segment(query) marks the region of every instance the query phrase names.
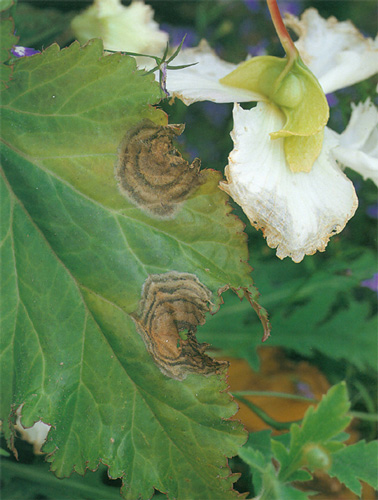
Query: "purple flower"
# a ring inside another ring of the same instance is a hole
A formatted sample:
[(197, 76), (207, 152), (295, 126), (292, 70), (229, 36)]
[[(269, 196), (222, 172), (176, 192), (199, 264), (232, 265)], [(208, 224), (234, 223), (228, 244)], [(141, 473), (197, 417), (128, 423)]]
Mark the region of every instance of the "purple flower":
[(248, 9), (252, 11), (253, 12), (257, 12), (260, 8), (260, 4), (259, 0), (244, 0), (244, 2)]
[(338, 105), (339, 101), (335, 93), (329, 93), (331, 94), (327, 94), (326, 96), (328, 103), (329, 107), (332, 107)]
[(238, 28), (239, 35), (242, 37), (247, 36), (256, 31), (255, 25), (251, 18), (252, 17), (246, 17), (240, 24)]
[(198, 37), (196, 33), (192, 28), (188, 27), (177, 27), (167, 24), (162, 24), (161, 29), (169, 33), (171, 43), (172, 47), (179, 46), (185, 35), (185, 39), (183, 44), (183, 48), (191, 47), (197, 44), (198, 40)]
[(228, 104), (219, 105), (213, 102), (208, 101), (202, 103), (202, 108), (210, 122), (215, 126), (221, 127), (229, 117), (230, 109)]
[(15, 45), (11, 50), (12, 54), (16, 57), (22, 57), (31, 56), (35, 54), (40, 53), (40, 51), (30, 48)]
[[(280, 2), (279, 3), (279, 9), (282, 16), (283, 18), (285, 13), (288, 13), (297, 16), (302, 12), (303, 8), (303, 6), (301, 2), (295, 1), (282, 1)], [(269, 10), (267, 6), (265, 6), (264, 10), (264, 14), (267, 19), (271, 19), (271, 16)]]
[(375, 273), (372, 278), (365, 280), (361, 282), (361, 286), (369, 288), (378, 294), (378, 273)]
[(286, 13), (286, 12), (291, 14), (297, 16), (300, 14), (303, 9), (303, 4), (302, 6), (301, 2), (295, 1), (282, 1), (279, 3), (279, 7), (282, 14)]
[(310, 387), (307, 383), (301, 381), (297, 381), (296, 384), (296, 388), (298, 393), (303, 396), (309, 398), (313, 399), (315, 397)]
[(378, 219), (378, 203), (371, 205), (369, 205), (366, 210), (367, 215), (373, 218)]
[(254, 46), (250, 45), (248, 47), (248, 54), (254, 57), (259, 56), (266, 55), (267, 51), (268, 44), (269, 44), (267, 40), (264, 39), (255, 45)]

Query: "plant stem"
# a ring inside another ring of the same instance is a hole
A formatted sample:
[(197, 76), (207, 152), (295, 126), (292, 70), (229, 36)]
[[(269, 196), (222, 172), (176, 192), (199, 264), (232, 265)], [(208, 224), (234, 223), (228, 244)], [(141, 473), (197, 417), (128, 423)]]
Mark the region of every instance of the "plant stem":
[(297, 400), (314, 403), (320, 402), (316, 399), (288, 393), (283, 393), (271, 391), (236, 391), (231, 394), (237, 398), (240, 396), (258, 396), (280, 398)]
[(290, 62), (294, 61), (298, 56), (298, 52), (285, 26), (283, 21), (277, 4), (277, 0), (267, 0), (267, 3), (271, 16), (276, 32)]
[(368, 413), (356, 411), (351, 411), (347, 413), (349, 414), (348, 415), (354, 418), (357, 418), (361, 420), (369, 421), (374, 422), (378, 422), (378, 414), (374, 413)]
[(300, 424), (303, 420), (299, 420), (287, 422), (279, 422), (271, 417), (263, 410), (258, 406), (253, 403), (247, 399), (241, 396), (236, 395), (236, 393), (233, 393), (234, 397), (238, 400), (244, 404), (258, 416), (262, 420), (271, 427), (276, 430), (289, 430), (291, 425), (294, 423)]

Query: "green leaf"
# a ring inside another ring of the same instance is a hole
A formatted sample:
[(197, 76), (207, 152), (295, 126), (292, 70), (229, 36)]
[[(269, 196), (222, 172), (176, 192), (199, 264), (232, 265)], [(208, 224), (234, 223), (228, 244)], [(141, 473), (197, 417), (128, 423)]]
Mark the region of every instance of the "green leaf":
[[(252, 433), (250, 433), (248, 441), (239, 451), (239, 456), (250, 466), (252, 474), (252, 480), (255, 493), (258, 495), (262, 494), (261, 498), (269, 499), (271, 494), (273, 498), (287, 498), (287, 495), (293, 494), (293, 498), (302, 498), (296, 489), (292, 493), (292, 488), (287, 486), (278, 479), (276, 470), (272, 468), (272, 460), (273, 456), (277, 461), (280, 461), (280, 449), (282, 449), (285, 457), (287, 453), (281, 441), (283, 437), (285, 442), (291, 436), (288, 434), (277, 436), (273, 439), (271, 437), (271, 430)], [(294, 480), (304, 481), (313, 478), (308, 472), (303, 470), (296, 470)]]
[(252, 474), (252, 480), (254, 491), (258, 494), (262, 491), (263, 485), (263, 476), (266, 470), (271, 462), (266, 460), (266, 459), (260, 451), (249, 448), (242, 448), (239, 452), (239, 456), (248, 464), (251, 470)]
[(242, 456), (241, 453), (248, 450), (258, 451), (264, 456), (266, 460), (270, 460), (273, 455), (271, 447), (271, 430), (264, 430), (258, 432), (250, 433), (247, 443), (239, 451), (239, 455)]
[(271, 445), (271, 430), (263, 431), (252, 433), (250, 433), (248, 441), (238, 452), (239, 456), (250, 466), (252, 474), (252, 481), (256, 494), (260, 493), (262, 489), (263, 476), (270, 467), (271, 459), (273, 456)]
[[(241, 223), (226, 215), (232, 210), (225, 205), (227, 198), (217, 187), (219, 173), (204, 172), (201, 186), (174, 219), (163, 220), (149, 217), (121, 195), (114, 180), (113, 168), (117, 158), (116, 151), (127, 130), (145, 118), (154, 119), (157, 124), (166, 124), (165, 115), (149, 107), (148, 103), (159, 99), (159, 90), (152, 78), (136, 73), (134, 60), (117, 54), (99, 59), (101, 43), (97, 40), (84, 49), (75, 44), (59, 52), (57, 46), (52, 46), (29, 62), (26, 58), (18, 62), (13, 89), (4, 96), (2, 115), (4, 122), (12, 122), (15, 126), (4, 128), (3, 139), (14, 147), (6, 153), (8, 162), (18, 164), (10, 170), (20, 195), (32, 185), (25, 201), (62, 260), (69, 268), (74, 265), (83, 285), (90, 285), (94, 275), (108, 289), (107, 296), (123, 306), (127, 302), (127, 311), (134, 311), (139, 300), (141, 287), (148, 274), (160, 272), (169, 269), (196, 273), (199, 279), (214, 292), (227, 283), (231, 286), (248, 286), (251, 282), (248, 265), (244, 261), (248, 257)], [(78, 246), (85, 242), (90, 248), (91, 240), (99, 240), (94, 259), (76, 255)], [(118, 254), (121, 247), (136, 264), (124, 268), (124, 258)], [(152, 93), (143, 107), (137, 105), (132, 101), (145, 97), (147, 92)], [(77, 220), (80, 213), (80, 220), (75, 221), (79, 228), (65, 225), (65, 220)], [(135, 279), (139, 282), (131, 289), (127, 283)], [(111, 233), (112, 243), (104, 240), (107, 233)], [(72, 197), (72, 186), (81, 196)], [(77, 231), (82, 232), (81, 241), (77, 241)], [(61, 77), (59, 73), (64, 66), (67, 70)], [(48, 72), (43, 83), (39, 76)], [(125, 230), (129, 241), (125, 248)], [(28, 165), (27, 170), (21, 166), (21, 161)], [(80, 66), (75, 60), (79, 55), (81, 60)], [(109, 261), (113, 263), (109, 275)], [(206, 226), (206, 238), (202, 226)], [(78, 84), (80, 78), (86, 83)], [(61, 231), (55, 230), (57, 224)]]
[[(319, 352), (333, 359), (345, 361), (354, 365), (363, 373), (376, 370), (377, 364), (376, 334), (377, 330), (377, 317), (370, 312), (371, 307), (368, 299), (356, 301), (356, 293), (360, 289), (360, 282), (372, 276), (376, 269), (376, 259), (374, 253), (366, 250), (332, 261), (321, 259), (318, 265), (309, 270), (305, 264), (295, 264), (288, 261), (268, 260), (254, 260), (255, 269), (254, 276), (261, 292), (261, 302), (271, 313), (272, 334), (267, 343), (271, 346), (283, 346), (307, 357), (312, 357)], [(260, 342), (258, 333), (259, 325), (245, 303), (238, 300), (234, 295), (226, 293), (224, 297), (225, 303), (217, 315), (211, 318), (201, 330), (199, 339), (211, 343), (228, 355), (245, 358), (256, 371), (259, 365), (256, 349)]]
[[(259, 499), (266, 500), (280, 500), (284, 499), (289, 500), (307, 500), (308, 497), (303, 493), (279, 481), (276, 471), (271, 461), (271, 458), (264, 454), (259, 450), (247, 445), (239, 450), (239, 456), (250, 466), (252, 474), (252, 478), (255, 494)], [(262, 440), (266, 441), (266, 436), (264, 436)], [(265, 452), (267, 443), (264, 443)], [(251, 433), (250, 438), (254, 435)]]
[[(239, 450), (239, 456), (250, 466), (255, 492), (260, 499), (301, 498), (300, 493), (290, 487), (287, 483), (311, 480), (312, 476), (308, 471), (322, 470), (328, 472), (331, 477), (336, 477), (355, 493), (359, 495), (361, 491), (360, 479), (377, 488), (378, 486), (376, 473), (378, 462), (378, 440), (367, 444), (363, 441), (351, 446), (345, 446), (339, 441), (347, 439), (349, 435), (341, 431), (349, 424), (351, 419), (345, 415), (349, 408), (345, 383), (340, 383), (330, 389), (316, 408), (310, 407), (307, 411), (300, 427), (296, 424), (292, 425), (289, 434), (270, 438), (270, 430), (251, 434), (246, 445)], [(278, 474), (271, 462), (272, 458), (281, 465)]]
[(259, 500), (308, 500), (307, 494), (301, 491), (290, 486), (285, 484), (278, 479), (273, 464), (270, 464), (263, 475), (262, 480), (262, 493), (258, 496)]
[(298, 479), (297, 477), (293, 478), (296, 470), (302, 467), (311, 467), (309, 456), (313, 459), (313, 454), (314, 444), (324, 448), (326, 454), (326, 447), (329, 443), (332, 444), (332, 439), (345, 429), (351, 418), (345, 415), (350, 406), (345, 383), (341, 383), (332, 387), (324, 397), (316, 408), (311, 407), (307, 410), (301, 426), (293, 423), (290, 430), (291, 434), (290, 447), (288, 451), (281, 449), (278, 458), (281, 464), (279, 475), (280, 480), (284, 482), (289, 482)]
[(357, 495), (361, 495), (361, 485), (359, 480), (364, 481), (372, 486), (373, 488), (378, 489), (378, 479), (377, 475), (378, 463), (378, 441), (373, 441), (367, 444), (364, 440), (357, 443), (343, 448), (332, 455), (332, 466), (328, 472), (331, 477), (337, 477), (348, 488)]
[[(159, 101), (160, 89), (153, 77), (136, 70), (134, 59), (119, 54), (103, 57), (101, 41), (96, 40), (81, 48), (76, 42), (64, 51), (53, 45), (41, 54), (17, 61), (11, 86), (2, 95), (2, 228), (3, 232), (2, 323), (2, 418), (8, 422), (10, 410), (24, 403), (22, 424), (29, 426), (39, 419), (52, 425), (44, 451), (48, 452), (52, 470), (62, 477), (96, 468), (100, 460), (108, 465), (110, 476), (124, 478), (124, 498), (149, 498), (156, 488), (174, 498), (232, 498), (236, 495), (231, 489), (235, 478), (229, 475), (226, 458), (236, 454), (245, 437), (240, 424), (229, 420), (237, 408), (226, 392), (227, 384), (220, 375), (190, 374), (182, 381), (164, 376), (154, 362), (141, 337), (139, 309), (143, 285), (150, 274), (189, 273), (211, 293), (213, 304), (219, 303), (218, 290), (227, 287), (251, 287), (245, 238), (240, 221), (230, 215), (226, 196), (217, 188), (219, 173), (203, 171), (199, 186), (170, 218), (162, 219), (142, 210), (120, 193), (114, 174), (117, 151), (126, 134), (146, 119), (157, 125), (166, 125), (166, 115), (150, 106)], [(11, 431), (3, 426), (9, 440)]]
[(251, 468), (261, 472), (266, 467), (267, 463), (269, 463), (261, 452), (253, 449), (249, 447), (250, 448), (242, 448), (239, 451), (239, 455)]

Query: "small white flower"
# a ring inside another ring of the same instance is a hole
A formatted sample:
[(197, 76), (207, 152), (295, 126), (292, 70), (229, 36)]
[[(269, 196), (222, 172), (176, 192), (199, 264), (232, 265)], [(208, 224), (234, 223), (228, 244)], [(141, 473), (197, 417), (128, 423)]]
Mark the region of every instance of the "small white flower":
[(356, 171), (361, 174), (364, 179), (371, 179), (378, 187), (378, 110), (369, 99), (364, 103), (360, 103), (357, 105), (352, 104), (352, 114), (348, 125), (344, 132), (339, 135), (335, 133), (339, 144), (332, 150), (332, 154), (339, 163)]
[[(153, 9), (142, 1), (134, 1), (127, 7), (122, 5), (120, 0), (95, 0), (91, 6), (73, 19), (71, 25), (74, 33), (80, 43), (84, 43), (93, 38), (99, 38), (103, 40), (105, 50), (132, 52), (153, 55), (161, 55), (168, 41), (168, 34), (160, 29), (158, 24), (153, 19), (154, 13)], [(148, 62), (144, 59), (137, 62), (144, 67)], [(152, 66), (156, 63), (151, 58)]]
[(331, 236), (341, 231), (355, 212), (358, 202), (353, 185), (340, 169), (330, 154), (331, 148), (335, 145), (333, 136), (326, 127), (322, 151), (309, 173), (293, 173), (287, 166), (284, 152), (283, 139), (271, 140), (269, 136), (270, 131), (282, 126), (284, 119), (282, 113), (273, 105), (266, 103), (260, 103), (252, 110), (244, 110), (236, 104), (234, 108), (234, 129), (232, 133), (234, 148), (229, 157), (229, 162), (225, 172), (228, 182), (220, 185), (243, 209), (253, 226), (262, 230), (269, 246), (273, 248), (277, 247), (277, 257), (282, 258), (289, 256), (295, 262), (300, 262), (306, 254), (310, 255), (324, 250)]
[(320, 16), (316, 9), (310, 8), (305, 11), (300, 20), (291, 14), (286, 14), (285, 21), (286, 26), (292, 29), (299, 37), (295, 44), (304, 62), (316, 76), (326, 94), (354, 84), (371, 76), (378, 72), (378, 35), (374, 41), (370, 38), (364, 38), (351, 21), (338, 22), (335, 17), (331, 17), (326, 20)]

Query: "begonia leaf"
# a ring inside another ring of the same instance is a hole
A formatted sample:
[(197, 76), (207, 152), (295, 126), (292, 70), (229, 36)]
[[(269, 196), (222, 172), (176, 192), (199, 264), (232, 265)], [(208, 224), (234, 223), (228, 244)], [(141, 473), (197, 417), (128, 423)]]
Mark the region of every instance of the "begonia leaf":
[[(52, 426), (43, 450), (59, 478), (97, 468), (100, 461), (108, 465), (111, 478), (122, 477), (124, 498), (150, 498), (155, 488), (173, 498), (187, 496), (194, 499), (231, 498), (237, 495), (231, 488), (235, 478), (230, 476), (226, 458), (234, 454), (246, 438), (239, 423), (228, 420), (237, 410), (226, 391), (223, 365), (213, 372), (194, 369), (179, 380), (162, 374), (143, 341), (143, 323), (139, 311), (143, 286), (149, 276), (164, 276), (160, 283), (186, 283), (205, 292), (206, 302), (219, 303), (218, 291), (231, 287), (245, 287), (254, 296), (247, 259), (246, 241), (241, 222), (229, 214), (231, 209), (226, 203), (227, 196), (218, 189), (219, 173), (203, 170), (193, 191), (168, 217), (156, 215), (121, 193), (114, 171), (126, 137), (128, 146), (139, 126), (167, 130), (167, 116), (150, 105), (158, 102), (162, 92), (152, 76), (137, 70), (134, 59), (120, 54), (105, 56), (99, 39), (81, 47), (76, 42), (65, 50), (53, 45), (40, 54), (17, 61), (10, 87), (2, 92), (2, 185), (2, 278), (1, 419), (12, 424), (15, 409), (22, 405), (22, 425), (30, 426), (39, 419)], [(9, 443), (12, 428), (7, 424), (3, 428)]]

